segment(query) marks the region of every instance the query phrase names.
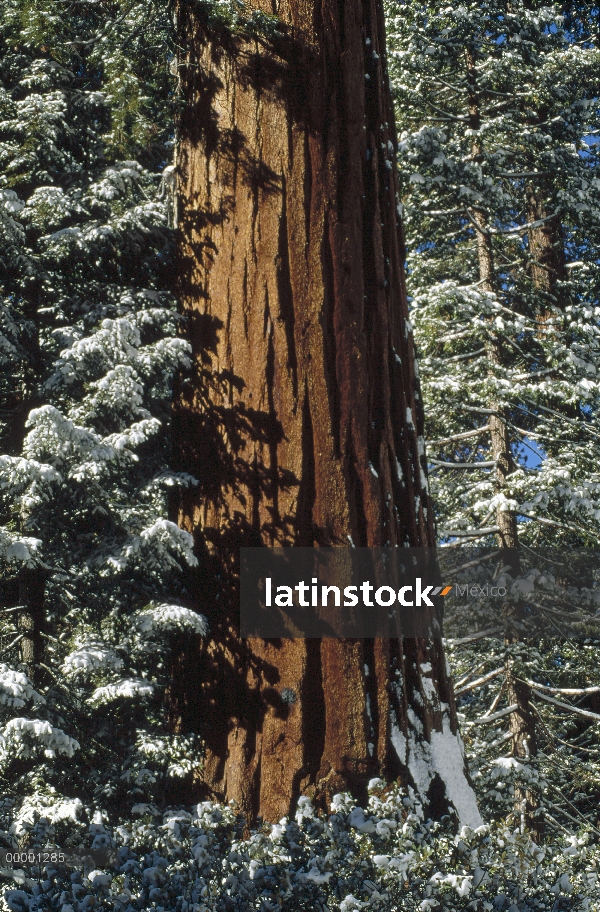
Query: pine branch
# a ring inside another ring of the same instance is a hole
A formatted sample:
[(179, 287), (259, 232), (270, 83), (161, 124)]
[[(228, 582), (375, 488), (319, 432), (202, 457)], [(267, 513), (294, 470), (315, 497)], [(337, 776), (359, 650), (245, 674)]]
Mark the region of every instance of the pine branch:
[(92, 46), (100, 41), (109, 34), (110, 30), (123, 21), (130, 13), (130, 12), (127, 8), (121, 15), (107, 25), (106, 28), (90, 39), (85, 40), (77, 38), (69, 42), (65, 42), (66, 46), (70, 46), (78, 48), (87, 48)]

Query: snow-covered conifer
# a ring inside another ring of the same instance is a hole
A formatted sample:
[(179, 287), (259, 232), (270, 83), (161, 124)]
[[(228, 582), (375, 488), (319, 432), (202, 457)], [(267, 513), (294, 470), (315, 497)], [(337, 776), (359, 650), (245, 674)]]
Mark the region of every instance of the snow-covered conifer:
[[(600, 193), (595, 135), (598, 127), (598, 51), (593, 12), (575, 4), (509, 2), (444, 4), (394, 3), (388, 3), (390, 62), (400, 134), (398, 153), (408, 251), (408, 281), (426, 415), (431, 488), (436, 507), (439, 539), (446, 543), (496, 544), (520, 552), (522, 566), (527, 547), (594, 548), (600, 539), (600, 477), (597, 470), (600, 349), (600, 312), (597, 253)], [(541, 652), (516, 643), (509, 648), (472, 647), (454, 654), (467, 716), (472, 758), (482, 770), (510, 746), (521, 767), (534, 755), (536, 737), (553, 756), (534, 785), (539, 791), (550, 766), (566, 763), (555, 738), (567, 735), (542, 687), (571, 688), (592, 708), (581, 687), (596, 682), (596, 669), (586, 660), (577, 670), (566, 656), (571, 647), (540, 646)], [(505, 551), (513, 576), (523, 576), (515, 602), (543, 602), (546, 632), (553, 632), (566, 596), (540, 572), (531, 580)], [(514, 762), (503, 777), (513, 790)], [(482, 794), (486, 805), (491, 791), (486, 776)], [(499, 717), (486, 724), (489, 706)], [(552, 799), (571, 815), (561, 796)], [(507, 784), (504, 807), (512, 805)], [(519, 793), (529, 796), (531, 781)]]
[(169, 411), (173, 373), (190, 365), (188, 346), (180, 337), (173, 291), (172, 234), (168, 221), (174, 79), (169, 70), (172, 54), (168, 5), (158, 0), (122, 0), (118, 2), (7, 0), (0, 12), (0, 328), (2, 453), (0, 460), (0, 558), (6, 609), (0, 623), (0, 779), (3, 796), (14, 805), (7, 818), (18, 819), (23, 803), (66, 807), (77, 796), (80, 813), (126, 809), (164, 789), (167, 778), (189, 774), (199, 757), (184, 738), (164, 735), (164, 689), (169, 674), (169, 646), (175, 636), (196, 637), (207, 632), (202, 618), (182, 605), (182, 570), (195, 563), (191, 536), (166, 519), (168, 490), (196, 480), (169, 471)]

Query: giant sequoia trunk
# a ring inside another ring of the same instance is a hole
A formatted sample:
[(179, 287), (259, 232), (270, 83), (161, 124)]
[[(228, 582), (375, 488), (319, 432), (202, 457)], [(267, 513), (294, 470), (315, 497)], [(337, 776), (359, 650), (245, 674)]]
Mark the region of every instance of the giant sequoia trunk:
[[(453, 801), (465, 822), (478, 822), (477, 809), (464, 777), (453, 698), (440, 641), (356, 640), (241, 640), (236, 633), (239, 546), (434, 546), (434, 534), (427, 486), (420, 399), (403, 276), (403, 250), (396, 185), (394, 119), (388, 85), (382, 10), (377, 0), (288, 0), (280, 4), (262, 3), (263, 14), (235, 33), (206, 19), (205, 7), (179, 4), (183, 110), (178, 155), (182, 298), (197, 372), (177, 393), (175, 439), (181, 468), (196, 474), (201, 482), (178, 503), (178, 522), (195, 534), (201, 565), (194, 596), (211, 623), (212, 640), (198, 659), (187, 663), (189, 677), (176, 707), (177, 724), (197, 727), (207, 746), (202, 788), (212, 797), (235, 800), (248, 817), (280, 818), (302, 791), (322, 800), (343, 788), (360, 795), (372, 775), (410, 779), (438, 811)], [(458, 766), (445, 791), (440, 774), (448, 763)]]

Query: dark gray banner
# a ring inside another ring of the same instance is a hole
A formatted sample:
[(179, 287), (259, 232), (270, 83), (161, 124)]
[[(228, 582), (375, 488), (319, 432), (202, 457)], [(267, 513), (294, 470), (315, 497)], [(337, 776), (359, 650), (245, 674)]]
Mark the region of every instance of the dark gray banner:
[(438, 549), (296, 548), (247, 548), (240, 551), (240, 625), (242, 637), (279, 638), (299, 638), (444, 637), (456, 639), (485, 636), (582, 638), (600, 636), (600, 554), (591, 550), (520, 552), (465, 546)]

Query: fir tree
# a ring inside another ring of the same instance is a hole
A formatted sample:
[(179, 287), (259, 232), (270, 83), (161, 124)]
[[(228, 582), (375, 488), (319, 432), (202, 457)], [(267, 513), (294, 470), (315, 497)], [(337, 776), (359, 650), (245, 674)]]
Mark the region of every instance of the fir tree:
[(165, 4), (152, 0), (115, 2), (8, 0), (0, 13), (0, 199), (2, 203), (1, 323), (3, 454), (0, 465), (3, 524), (0, 536), (5, 611), (1, 627), (0, 713), (0, 777), (8, 818), (19, 831), (37, 807), (49, 819), (61, 820), (61, 807), (125, 813), (132, 804), (164, 794), (165, 781), (188, 773), (198, 761), (198, 747), (166, 733), (163, 689), (169, 678), (169, 643), (184, 631), (193, 636), (207, 632), (204, 620), (181, 603), (181, 568), (194, 563), (191, 537), (166, 519), (168, 489), (196, 481), (169, 471), (169, 419), (172, 372), (189, 364), (189, 345), (177, 336), (178, 319), (173, 296), (172, 231), (167, 222), (173, 138), (170, 18)]
[[(591, 141), (598, 122), (597, 51), (594, 16), (568, 5), (495, 2), (491, 4), (389, 4), (392, 76), (401, 133), (399, 151), (409, 255), (409, 286), (425, 403), (432, 492), (437, 512), (438, 536), (447, 543), (498, 541), (518, 615), (524, 610), (524, 596), (542, 603), (556, 622), (557, 592), (541, 572), (525, 575), (524, 546), (595, 546), (600, 534), (600, 479), (597, 473), (599, 332), (597, 241), (600, 194), (596, 148)], [(517, 615), (509, 638), (518, 642), (491, 654), (472, 672), (473, 651), (457, 663), (470, 673), (463, 681), (464, 693), (471, 700), (482, 677), (495, 712), (517, 705), (517, 712), (500, 713), (510, 731), (474, 741), (481, 768), (510, 742), (517, 763), (527, 762), (536, 751), (536, 734), (552, 749), (557, 745), (547, 730), (561, 731), (535, 684), (568, 688), (584, 697), (586, 666), (569, 685), (551, 647), (545, 657), (519, 642)], [(479, 718), (487, 706), (477, 700), (471, 719)], [(530, 805), (530, 788), (520, 791)]]

